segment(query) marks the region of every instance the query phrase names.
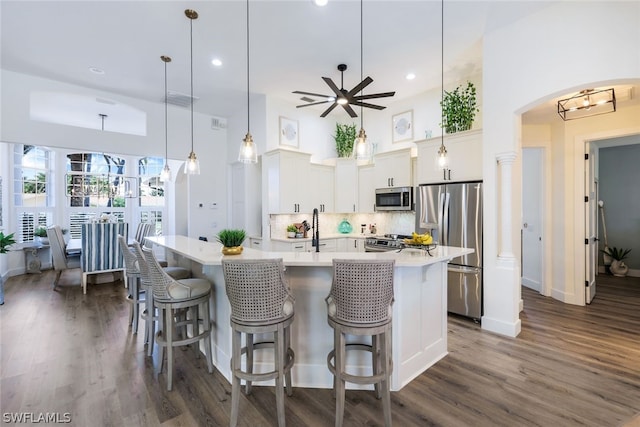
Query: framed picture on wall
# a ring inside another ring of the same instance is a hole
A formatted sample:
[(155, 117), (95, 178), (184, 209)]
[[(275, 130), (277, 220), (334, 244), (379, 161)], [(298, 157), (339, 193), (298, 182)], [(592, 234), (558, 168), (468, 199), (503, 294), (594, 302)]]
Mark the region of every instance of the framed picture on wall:
[(284, 117), (279, 117), (279, 139), (280, 145), (298, 148), (299, 142), (298, 121), (294, 120)]
[(414, 111), (410, 110), (405, 112), (397, 114), (392, 117), (392, 134), (393, 136), (392, 141), (393, 143), (405, 141), (409, 141), (413, 140), (413, 112)]

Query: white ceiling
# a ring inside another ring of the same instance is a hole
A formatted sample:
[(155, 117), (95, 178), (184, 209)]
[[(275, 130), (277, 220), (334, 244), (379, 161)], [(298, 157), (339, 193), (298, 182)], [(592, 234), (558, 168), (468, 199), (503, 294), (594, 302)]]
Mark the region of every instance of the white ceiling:
[[(168, 66), (168, 90), (189, 95), (189, 21), (183, 13), (186, 8), (196, 9), (200, 16), (193, 24), (194, 81), (195, 111), (225, 117), (246, 110), (246, 2), (242, 0), (195, 2), (189, 1), (11, 1), (1, 0), (1, 68), (161, 103), (164, 95), (164, 64), (159, 57), (166, 54), (174, 59)], [(360, 1), (332, 0), (324, 7), (315, 6), (311, 0), (270, 1), (252, 0), (250, 4), (250, 37), (251, 91), (300, 104), (299, 96), (290, 92), (297, 90), (330, 94), (329, 89), (320, 77), (331, 77), (340, 87), (340, 74), (335, 67), (341, 62), (350, 66), (344, 76), (344, 87), (348, 90), (360, 82)], [(395, 97), (376, 100), (377, 104), (386, 105), (441, 85), (441, 1), (365, 0), (363, 4), (363, 48), (364, 76), (370, 75), (374, 81), (363, 93), (396, 91)], [(557, 2), (533, 1), (447, 1), (444, 5), (444, 84), (455, 84), (481, 72), (483, 34)], [(216, 68), (210, 62), (214, 56), (224, 61), (222, 67)], [(104, 70), (103, 76), (91, 73), (90, 66)], [(407, 81), (404, 76), (409, 72), (417, 74), (416, 80)], [(330, 114), (347, 115), (341, 108)], [(327, 105), (310, 108), (323, 112)]]

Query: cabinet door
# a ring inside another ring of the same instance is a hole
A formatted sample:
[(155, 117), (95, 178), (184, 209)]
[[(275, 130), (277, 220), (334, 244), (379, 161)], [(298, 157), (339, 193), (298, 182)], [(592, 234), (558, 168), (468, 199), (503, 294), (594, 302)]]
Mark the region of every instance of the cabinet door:
[(445, 176), (442, 168), (438, 164), (438, 152), (441, 145), (441, 141), (432, 139), (431, 140), (416, 142), (417, 150), (416, 185), (428, 183), (437, 183), (445, 181)]
[[(320, 246), (320, 252), (336, 252), (337, 250), (337, 239), (320, 239), (319, 248)], [(311, 251), (315, 251), (315, 247), (310, 246), (309, 244), (309, 248)]]
[(356, 238), (347, 238), (347, 251), (350, 252), (365, 252), (364, 245), (365, 241), (364, 239)]
[(313, 210), (310, 204), (304, 200), (309, 189), (305, 187), (307, 181), (301, 179), (308, 171), (310, 156), (309, 154), (293, 152), (285, 150), (277, 150), (263, 155), (263, 177), (266, 181), (267, 185), (268, 203), (268, 212), (272, 214), (287, 214), (300, 213), (306, 204), (309, 213)]
[(411, 175), (411, 149), (404, 149), (375, 155), (375, 167), (376, 171), (375, 178), (375, 188), (395, 187), (412, 186)]
[(359, 184), (358, 189), (358, 208), (360, 213), (375, 213), (375, 191), (376, 187), (374, 182), (375, 168), (372, 164), (367, 166), (360, 166), (358, 169), (358, 180)]
[[(418, 184), (437, 183), (448, 181), (482, 180), (482, 130), (474, 130), (445, 135), (444, 140), (438, 138), (416, 142), (418, 154), (416, 179)], [(448, 161), (448, 167), (446, 172), (437, 164), (438, 152), (442, 143), (446, 146)]]
[(358, 167), (355, 159), (337, 159), (335, 169), (335, 180), (334, 184), (335, 194), (335, 202), (334, 213), (353, 213), (358, 212)]
[(272, 241), (271, 245), (273, 251), (282, 252), (303, 252), (307, 251), (306, 242), (292, 242)]
[[(308, 164), (306, 170), (302, 172), (298, 179), (303, 184), (308, 181), (308, 188), (305, 189), (305, 193), (309, 198), (309, 203), (303, 202), (303, 212), (311, 213), (315, 207), (322, 213), (334, 213), (334, 168), (331, 166), (316, 164)], [(303, 179), (307, 176), (308, 180)]]
[(260, 250), (262, 250), (262, 239), (260, 238), (250, 238), (249, 240), (249, 244), (250, 248)]

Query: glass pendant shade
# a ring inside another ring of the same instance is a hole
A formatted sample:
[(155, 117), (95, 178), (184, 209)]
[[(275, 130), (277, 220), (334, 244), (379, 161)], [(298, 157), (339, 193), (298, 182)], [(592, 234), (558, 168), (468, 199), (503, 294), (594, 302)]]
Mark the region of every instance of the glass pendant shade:
[(257, 148), (254, 142), (250, 133), (247, 133), (240, 148), (238, 159), (239, 162), (244, 163), (257, 163)]
[(172, 175), (168, 163), (165, 163), (163, 170), (161, 171), (160, 178), (160, 182), (166, 182), (171, 181)]
[(188, 158), (185, 163), (184, 172), (185, 174), (192, 175), (196, 175), (200, 174), (200, 169), (199, 162), (196, 156), (195, 152), (191, 151), (191, 152)]
[(354, 145), (354, 155), (355, 159), (363, 160), (364, 159), (370, 159), (371, 155), (371, 144), (367, 141), (367, 137), (364, 129), (361, 128), (358, 135), (355, 140)]
[(438, 167), (444, 169), (448, 167), (448, 160), (447, 151), (443, 143), (439, 148), (438, 153)]

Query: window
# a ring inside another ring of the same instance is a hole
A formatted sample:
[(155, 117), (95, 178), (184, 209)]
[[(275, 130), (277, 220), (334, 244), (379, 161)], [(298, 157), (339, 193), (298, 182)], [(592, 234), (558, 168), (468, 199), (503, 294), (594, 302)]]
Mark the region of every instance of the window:
[(53, 203), (52, 166), (52, 153), (44, 148), (30, 145), (14, 144), (14, 171), (13, 194), (17, 223), (17, 241), (22, 242), (34, 241), (34, 232), (37, 227), (50, 225), (52, 220)]
[(159, 176), (164, 165), (164, 158), (158, 157), (146, 157), (138, 160), (138, 172), (140, 183), (139, 211), (140, 217), (140, 222), (146, 222), (155, 224), (155, 235), (162, 235), (162, 220), (165, 203), (164, 185), (160, 181)]

